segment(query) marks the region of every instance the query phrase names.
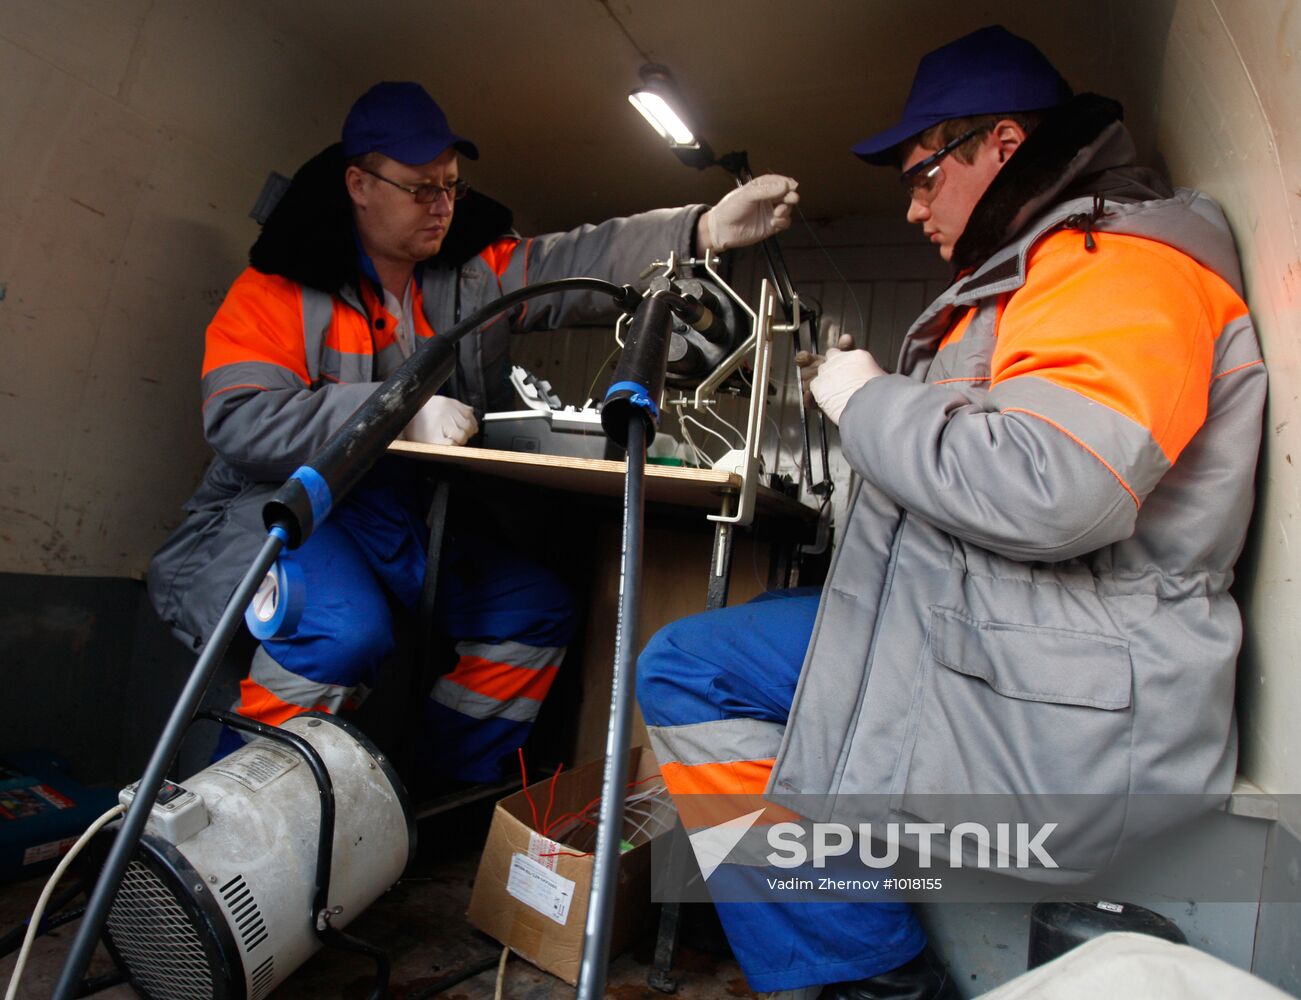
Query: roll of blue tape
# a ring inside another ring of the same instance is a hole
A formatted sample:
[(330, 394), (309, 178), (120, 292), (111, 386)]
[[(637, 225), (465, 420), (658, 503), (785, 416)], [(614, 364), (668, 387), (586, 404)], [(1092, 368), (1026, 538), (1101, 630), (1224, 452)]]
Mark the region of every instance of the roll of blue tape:
[(301, 567), (295, 562), (278, 560), (268, 573), (255, 593), (245, 614), (245, 621), (252, 635), (259, 640), (285, 638), (294, 634), (300, 621), (305, 601), (305, 578)]

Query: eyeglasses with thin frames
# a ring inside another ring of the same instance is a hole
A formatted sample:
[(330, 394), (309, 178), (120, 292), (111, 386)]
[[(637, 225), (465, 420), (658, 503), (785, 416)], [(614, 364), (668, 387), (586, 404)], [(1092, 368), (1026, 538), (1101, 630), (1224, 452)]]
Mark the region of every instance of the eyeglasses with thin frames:
[(900, 176), (900, 181), (909, 199), (928, 206), (937, 195), (943, 182), (942, 160), (964, 143), (976, 135), (989, 130), (988, 126), (972, 128), (946, 144), (934, 153), (905, 170)]
[(442, 186), (431, 183), (425, 183), (413, 186), (408, 186), (392, 180), (372, 170), (362, 167), (362, 171), (378, 179), (411, 195), (418, 204), (432, 204), (444, 195), (452, 202), (462, 200), (469, 191), (469, 183), (463, 180), (458, 180), (450, 185)]

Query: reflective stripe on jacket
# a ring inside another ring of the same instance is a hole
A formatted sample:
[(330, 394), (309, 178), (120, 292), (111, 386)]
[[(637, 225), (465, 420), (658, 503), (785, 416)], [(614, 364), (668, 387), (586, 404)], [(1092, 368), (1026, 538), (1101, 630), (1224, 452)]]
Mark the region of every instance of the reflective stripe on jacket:
[[(346, 286), (333, 296), (251, 268), (239, 275), (208, 330), (202, 383), (204, 432), (216, 454), (197, 492), (186, 505), (187, 518), (155, 555), (148, 573), (149, 594), (159, 614), (180, 636), (197, 646), (208, 635), (265, 535), (260, 513), (262, 504), (282, 481), (303, 464), (403, 360), (393, 337), (395, 322), (372, 290)], [(689, 255), (701, 206), (653, 211), (532, 239), (499, 238), (459, 267), (424, 266), (413, 304), (420, 338), (451, 328), (456, 321), (513, 290), (563, 277), (594, 276), (620, 284), (634, 284), (647, 264), (670, 254)], [(510, 333), (613, 320), (611, 300), (591, 291), (554, 293), (519, 305), (460, 341), (448, 390), (479, 410), (500, 408), (508, 388)]]

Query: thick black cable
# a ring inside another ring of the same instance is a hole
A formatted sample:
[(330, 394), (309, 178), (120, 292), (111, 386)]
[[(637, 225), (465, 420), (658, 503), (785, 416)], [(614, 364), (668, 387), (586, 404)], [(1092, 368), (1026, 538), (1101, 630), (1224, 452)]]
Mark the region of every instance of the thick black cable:
[[(167, 770), (221, 660), (243, 620), (243, 612), (288, 541), (296, 548), (304, 538), (296, 511), (286, 509), (279, 517), (274, 508), (267, 517), (270, 535), (223, 611), (170, 715), (104, 864), (51, 1000), (74, 1000), (128, 863), (137, 846)], [(608, 294), (622, 310), (632, 310), (642, 299), (632, 286), (620, 286), (601, 279), (580, 277), (541, 283), (512, 292), (478, 310), (446, 334), (431, 338), (415, 352), (328, 441), (313, 460), (343, 451), (348, 459), (345, 481), (331, 487), (336, 504), (364, 474), (433, 392), (432, 376), (458, 340), (494, 316), (526, 300), (555, 292), (585, 289)], [(409, 384), (409, 380), (427, 368), (430, 385)], [(382, 440), (367, 424), (381, 417)], [(356, 455), (360, 445), (368, 445), (369, 455)], [(307, 503), (309, 529), (311, 524), (311, 501)], [(423, 366), (416, 360), (426, 355)]]
[(403, 1000), (427, 1000), (477, 975), (496, 968), (500, 962), (500, 955), (496, 954), (491, 957), (476, 960), (467, 965), (452, 971), (436, 979), (418, 992), (411, 995)]
[[(85, 911), (83, 906), (67, 913), (61, 912), (73, 899), (85, 892), (85, 885), (78, 884), (69, 887), (53, 896), (48, 903), (36, 933), (38, 937), (59, 926), (79, 917)], [(24, 940), (30, 921), (29, 917), (0, 937), (0, 960), (19, 948)]]
[(87, 997), (124, 983), (128, 980), (122, 971), (118, 970), (100, 976), (83, 980), (78, 987), (77, 997)]
[(141, 780), (99, 877), (53, 995), (53, 1000), (73, 1000), (129, 861), (137, 846), (168, 767), (227, 647), (243, 620), (243, 612), (284, 546), (284, 532), (272, 531), (228, 603), (177, 701)]
[(636, 289), (595, 278), (578, 277), (545, 282), (512, 292), (477, 310), (448, 331), (428, 339), (390, 375), (305, 464), (291, 476), (264, 507), (264, 524), (283, 523), (289, 532), (288, 546), (292, 549), (302, 544), (331, 508), (359, 482), (450, 373), (454, 363), (455, 345), (460, 339), (494, 317), (531, 298), (563, 291), (586, 290), (608, 294), (622, 310), (632, 311), (642, 300)]

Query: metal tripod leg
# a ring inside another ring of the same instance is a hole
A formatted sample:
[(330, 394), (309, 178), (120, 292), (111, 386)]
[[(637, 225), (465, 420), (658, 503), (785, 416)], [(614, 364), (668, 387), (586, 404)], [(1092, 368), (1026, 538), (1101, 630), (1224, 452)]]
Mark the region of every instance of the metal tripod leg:
[[(666, 902), (662, 904), (653, 964), (648, 976), (648, 985), (660, 992), (671, 994), (676, 992), (678, 981), (671, 975), (678, 941), (682, 905), (677, 902)], [(711, 556), (709, 580), (707, 590), (706, 611), (724, 607), (727, 601), (736, 526), (726, 522), (716, 522), (714, 544)], [(731, 514), (735, 505), (735, 497), (729, 496), (724, 498), (723, 515)]]

